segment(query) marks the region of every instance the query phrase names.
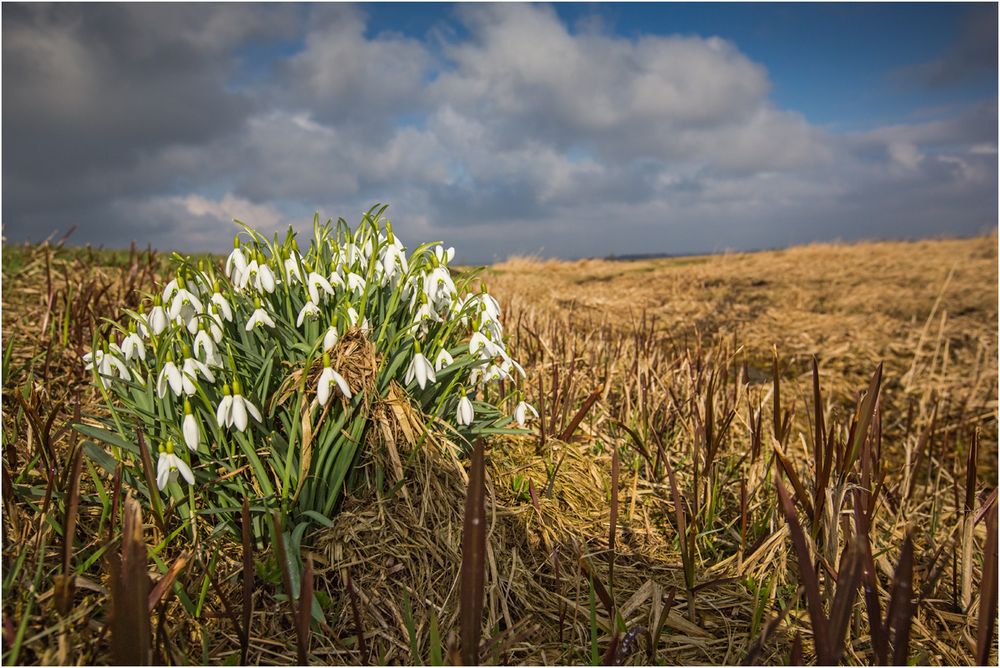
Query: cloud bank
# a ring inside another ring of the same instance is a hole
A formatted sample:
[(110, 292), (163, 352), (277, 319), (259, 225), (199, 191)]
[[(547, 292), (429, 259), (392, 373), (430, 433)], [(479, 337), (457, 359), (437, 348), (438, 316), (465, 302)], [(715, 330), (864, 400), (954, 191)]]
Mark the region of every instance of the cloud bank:
[[(308, 226), (313, 212), (355, 220), (373, 201), (385, 201), (403, 239), (445, 239), (470, 261), (485, 261), (515, 253), (573, 256), (771, 247), (817, 239), (976, 233), (997, 224), (997, 101), (974, 103), (936, 120), (841, 133), (813, 125), (800, 113), (774, 105), (768, 71), (725, 39), (689, 35), (624, 37), (593, 26), (571, 30), (550, 7), (530, 5), (469, 5), (455, 9), (456, 30), (437, 30), (424, 40), (377, 28), (360, 9), (348, 6), (234, 5), (3, 5), (3, 222), (7, 239), (44, 238), (53, 229), (79, 225), (75, 240), (122, 247), (131, 239), (163, 248), (223, 250), (234, 232), (233, 216), (269, 230)], [(953, 51), (915, 71), (936, 86), (947, 70), (978, 55)]]

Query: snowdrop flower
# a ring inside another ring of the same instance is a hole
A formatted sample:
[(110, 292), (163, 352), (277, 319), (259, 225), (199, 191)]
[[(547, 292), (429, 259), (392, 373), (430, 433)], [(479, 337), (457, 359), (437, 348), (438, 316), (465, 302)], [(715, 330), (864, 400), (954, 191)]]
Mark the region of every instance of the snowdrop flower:
[[(360, 317), (356, 310), (352, 307), (348, 307), (347, 312), (348, 325), (352, 327), (358, 326)], [(360, 325), (361, 332), (366, 334), (369, 330), (369, 322), (367, 318), (364, 318)]]
[(283, 264), (286, 276), (289, 284), (293, 284), (295, 282), (302, 282), (299, 266), (301, 262), (301, 257), (296, 248), (290, 252), (290, 257), (286, 259)]
[(197, 420), (193, 414), (192, 408), (189, 400), (185, 397), (184, 404), (184, 408), (185, 416), (183, 420), (182, 429), (185, 445), (193, 452), (197, 451), (200, 438), (200, 432)]
[(424, 289), (427, 299), (437, 308), (442, 310), (450, 306), (457, 293), (453, 282), (447, 269), (443, 266), (438, 266), (431, 271), (424, 280)]
[(431, 323), (440, 322), (441, 319), (435, 311), (424, 301), (416, 312), (413, 319), (413, 326), (417, 328), (421, 336), (426, 335)]
[(234, 426), (241, 432), (245, 431), (248, 421), (248, 412), (256, 421), (261, 422), (262, 418), (261, 414), (255, 405), (244, 397), (241, 393), (241, 386), (239, 380), (234, 381), (229, 426)]
[(168, 385), (176, 396), (180, 396), (184, 390), (184, 380), (181, 372), (174, 362), (172, 350), (170, 351), (157, 379), (157, 394), (161, 399), (165, 396)]
[(428, 381), (436, 384), (436, 376), (434, 368), (424, 355), (420, 351), (419, 341), (414, 341), (416, 351), (405, 375), (404, 381), (408, 386), (415, 377), (419, 386), (423, 391)]
[(224, 384), (222, 392), (222, 398), (216, 410), (216, 418), (217, 424), (220, 428), (224, 428), (230, 426), (231, 422), (233, 397), (230, 388), (228, 384)]
[(276, 282), (273, 272), (270, 267), (266, 262), (262, 254), (258, 253), (257, 261), (258, 267), (254, 286), (258, 292), (274, 293)]
[(395, 238), (390, 230), (388, 243), (384, 246), (381, 267), (385, 281), (392, 281), (397, 275), (408, 272), (408, 264), (402, 244)]
[(247, 264), (246, 271), (242, 274), (240, 282), (240, 288), (245, 290), (248, 285), (253, 287), (258, 293), (273, 293), (275, 288), (275, 281), (273, 273), (267, 264), (262, 253), (258, 252), (255, 258)]
[(170, 303), (171, 299), (178, 288), (178, 283), (176, 275), (164, 287), (161, 295), (164, 303)]
[(214, 374), (206, 364), (192, 357), (186, 357), (182, 366), (182, 388), (185, 394), (190, 396), (196, 393), (197, 389), (197, 380), (199, 375), (210, 383), (215, 383), (215, 378)]
[(182, 319), (185, 324), (189, 323), (197, 313), (203, 310), (202, 302), (194, 294), (186, 289), (186, 282), (183, 276), (177, 276), (177, 287), (170, 302), (168, 314), (171, 320)]
[(298, 314), (296, 322), (296, 327), (301, 327), (306, 317), (314, 319), (318, 317), (320, 313), (319, 309), (315, 303), (311, 300), (306, 302)]
[(168, 440), (165, 445), (161, 445), (159, 451), (159, 456), (157, 468), (157, 486), (162, 491), (167, 485), (170, 482), (176, 481), (179, 473), (188, 484), (194, 485), (194, 476), (189, 466), (181, 459), (174, 454), (174, 447), (172, 441)]
[(121, 350), (126, 362), (131, 362), (133, 359), (138, 360), (144, 360), (146, 355), (145, 346), (143, 341), (136, 331), (136, 325), (133, 321), (130, 325), (130, 331), (124, 339), (121, 346)]
[(245, 327), (245, 331), (250, 331), (255, 327), (259, 325), (265, 325), (274, 329), (275, 325), (273, 320), (267, 312), (267, 311), (262, 308), (259, 298), (255, 298), (255, 310)]
[(499, 304), (496, 299), (486, 292), (484, 287), (484, 290), (481, 294), (480, 299), (485, 308), (485, 312), (491, 321), (499, 322), (501, 316), (501, 312)]
[(85, 364), (85, 370), (89, 371), (93, 370), (96, 365), (99, 380), (104, 387), (104, 377), (117, 377), (123, 380), (127, 380), (131, 377), (128, 368), (114, 353), (120, 351), (116, 344), (110, 342), (110, 351), (106, 348), (97, 350), (91, 353), (87, 353), (82, 357)]
[(311, 270), (307, 278), (307, 288), (311, 301), (317, 304), (325, 297), (319, 292), (321, 287), (326, 296), (332, 296), (334, 291), (329, 281), (324, 276)]
[(223, 322), (219, 312), (219, 308), (214, 304), (210, 304), (209, 314), (208, 330), (216, 343), (221, 343), (223, 336)]
[(459, 401), (456, 413), (456, 420), (458, 425), (463, 426), (467, 426), (472, 424), (474, 417), (474, 409), (472, 404), (468, 397), (463, 391), (462, 397)]
[[(366, 259), (365, 254), (362, 253), (362, 249), (360, 248), (352, 242), (344, 246), (344, 260), (346, 265), (352, 266)], [(368, 247), (370, 250), (370, 243)]]
[(215, 290), (210, 299), (211, 303), (217, 307), (219, 312), (226, 321), (233, 321), (233, 316), (232, 309), (230, 304), (226, 297), (221, 292), (221, 286), (217, 281), (215, 285)]
[(363, 292), (366, 284), (363, 277), (351, 271), (347, 276), (347, 288), (353, 292)]
[(444, 368), (454, 363), (454, 359), (446, 349), (442, 349), (437, 356), (434, 363), (435, 371), (439, 372)]
[(342, 289), (346, 288), (344, 280), (338, 271), (335, 270), (329, 275), (328, 280), (332, 287), (334, 285)]
[(433, 248), (434, 256), (439, 264), (446, 264), (452, 260), (455, 254), (455, 250), (454, 247), (450, 247), (446, 250), (439, 244)]
[(224, 269), (226, 276), (230, 278), (234, 284), (240, 284), (242, 280), (242, 275), (246, 272), (248, 264), (240, 246), (239, 235), (234, 236), (234, 249), (227, 258)]
[(512, 416), (520, 428), (524, 428), (527, 420), (530, 419), (530, 415), (534, 415), (534, 418), (538, 418), (539, 415), (536, 409), (530, 404), (522, 400), (517, 405)]
[(196, 356), (200, 356), (203, 352), (206, 358), (214, 358), (217, 353), (217, 347), (216, 342), (212, 336), (206, 328), (205, 324), (201, 323), (193, 344), (193, 349)]
[(470, 339), (469, 348), (470, 354), (479, 356), (484, 359), (488, 359), (494, 357), (497, 353), (497, 349), (496, 345), (480, 332), (475, 331)]
[(245, 431), (248, 423), (248, 414), (258, 421), (262, 422), (262, 416), (254, 404), (242, 396), (240, 383), (237, 379), (233, 385), (233, 390), (232, 394), (227, 383), (223, 388), (223, 397), (216, 411), (216, 419), (219, 426), (224, 428), (234, 426), (241, 432)]
[(323, 342), (323, 351), (328, 351), (335, 346), (339, 339), (339, 333), (335, 325), (331, 324), (324, 335)]
[(168, 318), (159, 296), (154, 298), (154, 305), (147, 319), (148, 326), (153, 335), (159, 335), (165, 330), (168, 324)]
[(323, 358), (324, 367), (319, 379), (317, 387), (317, 399), (320, 405), (325, 405), (329, 399), (332, 386), (336, 385), (345, 398), (349, 399), (353, 396), (350, 389), (345, 379), (336, 371), (330, 365), (330, 358), (328, 353), (324, 353)]

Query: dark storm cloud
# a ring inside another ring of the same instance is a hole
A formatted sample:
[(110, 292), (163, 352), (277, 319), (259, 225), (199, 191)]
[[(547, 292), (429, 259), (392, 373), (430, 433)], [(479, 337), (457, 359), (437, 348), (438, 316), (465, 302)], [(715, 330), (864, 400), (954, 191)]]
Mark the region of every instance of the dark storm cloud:
[(948, 87), (961, 84), (983, 74), (996, 71), (998, 48), (998, 9), (996, 3), (981, 3), (968, 10), (961, 23), (959, 33), (947, 51), (939, 58), (903, 70), (904, 79), (935, 87)]
[[(443, 239), (468, 262), (534, 251), (566, 256), (759, 248), (820, 239), (977, 232), (996, 220), (997, 105), (994, 99), (925, 122), (888, 125), (853, 134), (834, 133), (773, 102), (768, 71), (726, 40), (693, 36), (621, 36), (595, 25), (574, 32), (549, 7), (533, 5), (464, 6), (454, 13), (464, 31), (438, 31), (428, 40), (375, 29), (362, 9), (350, 6), (182, 5), (3, 5), (4, 234), (9, 238), (39, 237), (79, 222), (77, 240), (122, 247), (132, 238), (166, 248), (223, 250), (237, 217), (270, 232), (290, 224), (306, 227), (314, 212), (354, 219), (374, 201), (389, 202), (396, 229), (405, 240)], [(972, 63), (978, 46), (961, 55), (957, 47), (940, 61)]]
[(222, 5), (104, 4), (3, 4), (3, 147), (5, 233), (11, 236), (43, 236), (54, 226), (80, 221), (82, 236), (101, 238), (100, 222), (115, 215), (109, 204), (117, 198), (153, 194), (199, 180), (211, 165), (190, 150), (237, 134), (253, 109), (252, 98), (226, 88), (236, 63), (231, 51), (249, 39), (268, 39), (294, 33), (296, 14), (285, 7)]

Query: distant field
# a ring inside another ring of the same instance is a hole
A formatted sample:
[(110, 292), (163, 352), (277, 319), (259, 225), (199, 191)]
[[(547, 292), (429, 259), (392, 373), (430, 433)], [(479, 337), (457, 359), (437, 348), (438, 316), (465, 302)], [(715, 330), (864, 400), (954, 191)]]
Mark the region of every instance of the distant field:
[[(530, 436), (497, 438), (490, 450), (487, 521), (489, 526), (483, 661), (491, 663), (715, 663), (814, 661), (823, 659), (816, 637), (830, 630), (811, 616), (810, 576), (828, 606), (839, 583), (858, 577), (842, 630), (844, 663), (874, 664), (880, 651), (901, 651), (904, 661), (951, 665), (976, 662), (981, 590), (991, 537), (997, 479), (997, 236), (970, 239), (801, 246), (780, 251), (631, 261), (543, 261), (519, 257), (486, 269), (484, 279), (500, 301), (513, 355), (526, 366), (529, 399), (542, 415)], [(102, 406), (79, 362), (95, 331), (160, 280), (161, 260), (149, 254), (5, 246), (3, 250), (4, 601), (5, 663), (16, 638), (19, 663), (109, 662), (107, 574), (100, 554), (118, 544), (97, 497), (109, 493), (109, 479), (84, 467), (79, 527), (70, 555), (79, 572), (74, 604), (65, 618), (55, 609), (53, 577), (62, 571), (62, 490), (46, 492), (45, 462), (64, 472), (77, 439), (67, 427), (78, 401), (85, 416)], [(457, 587), (466, 481), (463, 466), (429, 450), (407, 454), (401, 494), (378, 497), (365, 488), (354, 489), (331, 528), (312, 538), (324, 623), (314, 627), (310, 658), (316, 663), (359, 663), (358, 619), (373, 662), (427, 663), (454, 645), (459, 622)], [(226, 608), (241, 611), (241, 546), (236, 543), (212, 565), (200, 554), (177, 580), (187, 596), (205, 601), (203, 615), (191, 616), (173, 597), (157, 611), (161, 657), (172, 662), (235, 662), (241, 645)], [(279, 587), (257, 578), (250, 662), (294, 663), (295, 630), (276, 597)], [(907, 643), (897, 621), (873, 633), (868, 617), (875, 602), (884, 618), (891, 599), (909, 623)], [(789, 509), (801, 525), (812, 557), (805, 571), (789, 528)], [(179, 555), (164, 552), (149, 569), (158, 576)], [(901, 603), (908, 558), (914, 596)], [(791, 495), (785, 506), (774, 483), (776, 471)], [(387, 460), (372, 452), (363, 465), (378, 471)], [(155, 546), (160, 530), (150, 525), (144, 535)], [(359, 599), (345, 591), (348, 570)], [(867, 531), (856, 523), (863, 507)]]

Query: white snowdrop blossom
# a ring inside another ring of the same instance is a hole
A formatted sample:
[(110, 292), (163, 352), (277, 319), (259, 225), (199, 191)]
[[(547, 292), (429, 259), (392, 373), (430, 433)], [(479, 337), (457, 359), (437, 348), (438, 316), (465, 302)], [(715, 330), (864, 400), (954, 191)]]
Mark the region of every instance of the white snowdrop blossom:
[(174, 362), (171, 354), (163, 366), (158, 377), (156, 387), (158, 396), (162, 398), (166, 395), (166, 391), (168, 387), (176, 396), (180, 396), (184, 390), (184, 380), (181, 371)]
[(423, 390), (429, 381), (432, 384), (436, 382), (436, 376), (434, 368), (424, 355), (420, 352), (418, 347), (407, 370), (404, 381), (408, 386), (415, 378), (421, 390)]
[(165, 330), (168, 325), (168, 317), (158, 297), (147, 318), (149, 329), (153, 335), (159, 336)]
[(463, 394), (458, 404), (456, 414), (456, 423), (462, 426), (467, 426), (472, 424), (474, 419), (474, 409), (472, 403), (467, 396)]
[(263, 308), (259, 299), (255, 300), (255, 309), (245, 327), (245, 331), (251, 331), (258, 326), (265, 326), (273, 328), (276, 326), (274, 321), (265, 309)]
[(469, 352), (473, 355), (478, 355), (484, 359), (489, 359), (496, 356), (498, 352), (497, 348), (494, 343), (481, 333), (477, 331), (472, 334), (469, 344)]
[(178, 474), (190, 485), (194, 485), (194, 477), (191, 468), (180, 458), (174, 452), (174, 448), (172, 442), (168, 440), (166, 444), (160, 448), (157, 469), (157, 486), (162, 491), (169, 483), (177, 480)]
[(194, 340), (193, 349), (196, 356), (203, 356), (205, 363), (211, 366), (220, 366), (214, 362), (221, 362), (216, 341), (206, 328), (203, 322)]
[(182, 388), (185, 394), (189, 396), (194, 395), (197, 391), (197, 381), (199, 376), (210, 383), (214, 383), (215, 379), (214, 374), (206, 364), (192, 357), (188, 357), (183, 361), (182, 368)]
[(82, 357), (85, 364), (85, 370), (90, 371), (96, 368), (99, 380), (104, 387), (104, 379), (117, 377), (122, 380), (127, 380), (131, 377), (127, 366), (115, 353), (121, 353), (116, 344), (111, 343), (108, 350), (99, 349), (87, 353)]
[(435, 360), (434, 367), (436, 372), (439, 372), (446, 367), (454, 363), (454, 360), (452, 356), (446, 349), (442, 349), (438, 354)]
[(211, 304), (214, 304), (225, 321), (232, 321), (233, 319), (232, 307), (226, 297), (220, 292), (218, 286), (210, 299)]
[(512, 417), (519, 427), (524, 428), (527, 421), (532, 415), (536, 418), (538, 418), (538, 412), (532, 405), (522, 400), (517, 404)]
[(284, 261), (283, 265), (285, 270), (285, 274), (290, 285), (291, 284), (300, 283), (302, 279), (299, 267), (302, 260), (300, 255), (297, 250), (293, 250), (288, 258)]
[(339, 333), (336, 327), (332, 323), (323, 336), (323, 348), (324, 352), (331, 350), (337, 343), (339, 339)]
[(231, 279), (234, 284), (240, 284), (242, 281), (242, 275), (247, 271), (247, 261), (242, 251), (238, 234), (234, 239), (234, 249), (227, 258), (224, 269), (225, 275)]
[(182, 432), (185, 444), (191, 451), (196, 452), (200, 439), (200, 431), (197, 420), (193, 414), (190, 403), (186, 398), (184, 403), (185, 415), (182, 425)]
[(135, 330), (134, 323), (131, 330), (124, 339), (121, 346), (121, 350), (126, 362), (131, 362), (134, 360), (144, 360), (146, 355), (145, 345), (142, 339)]
[(351, 271), (347, 276), (346, 283), (348, 290), (355, 292), (363, 292), (366, 286), (365, 278)]
[(261, 253), (247, 264), (245, 271), (241, 274), (241, 278), (239, 286), (241, 290), (245, 290), (249, 286), (259, 293), (273, 293), (275, 288), (275, 280), (274, 275)]
[(316, 394), (319, 405), (325, 405), (330, 397), (332, 387), (336, 386), (343, 396), (347, 399), (352, 398), (352, 393), (346, 379), (330, 366), (330, 359), (328, 354), (324, 353), (323, 358), (324, 367), (318, 381)]
[(314, 319), (320, 315), (320, 311), (318, 307), (312, 300), (306, 302), (306, 303), (299, 312), (297, 317), (296, 324), (297, 327), (301, 327), (307, 317)]
[[(307, 285), (310, 301), (318, 304), (322, 300), (327, 296), (332, 296), (334, 291), (328, 279), (321, 275), (315, 272), (311, 272), (307, 278)], [(319, 290), (322, 289), (322, 294)]]
[(172, 296), (168, 313), (169, 318), (173, 320), (181, 319), (186, 325), (199, 312), (203, 310), (202, 304), (198, 297), (186, 289), (186, 283), (183, 278), (178, 277), (177, 282), (177, 287)]
[(455, 252), (454, 246), (444, 249), (442, 245), (439, 244), (434, 246), (433, 252), (436, 259), (439, 264), (447, 264), (454, 258)]
[(261, 414), (257, 407), (240, 393), (238, 381), (234, 386), (234, 393), (232, 397), (232, 401), (230, 421), (228, 426), (235, 426), (239, 432), (245, 431), (248, 423), (248, 414), (254, 418), (257, 422), (261, 422), (262, 418)]

